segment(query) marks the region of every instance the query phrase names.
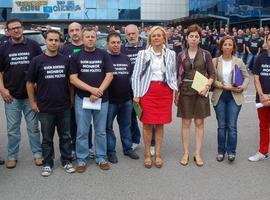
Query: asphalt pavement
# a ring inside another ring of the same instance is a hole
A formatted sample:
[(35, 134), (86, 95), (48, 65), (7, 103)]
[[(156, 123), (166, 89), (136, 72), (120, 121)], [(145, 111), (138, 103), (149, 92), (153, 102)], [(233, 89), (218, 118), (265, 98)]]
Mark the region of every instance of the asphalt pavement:
[[(33, 159), (30, 152), (24, 119), (21, 126), (22, 138), (18, 163), (16, 169), (8, 169), (4, 166), (0, 166), (0, 200), (113, 200), (164, 200), (252, 200), (256, 199), (261, 200), (270, 200), (270, 160), (255, 162), (249, 162), (247, 158), (251, 155), (255, 154), (258, 148), (258, 123), (257, 114), (254, 101), (255, 93), (252, 77), (248, 90), (245, 93), (246, 101), (241, 110), (238, 123), (238, 142), (236, 159), (234, 163), (228, 163), (227, 158), (222, 162), (217, 162), (215, 158), (217, 151), (216, 132), (217, 124), (213, 108), (211, 117), (207, 118), (205, 124), (205, 136), (202, 156), (205, 162), (204, 167), (197, 167), (190, 157), (190, 163), (185, 167), (180, 165), (179, 161), (182, 155), (182, 148), (180, 132), (180, 119), (176, 117), (176, 110), (174, 107), (174, 115), (173, 122), (165, 127), (165, 135), (162, 153), (165, 162), (163, 168), (159, 169), (155, 168), (147, 169), (143, 166), (144, 156), (143, 144), (142, 141), (137, 151), (141, 158), (138, 160), (133, 160), (123, 155), (119, 137), (118, 128), (115, 123), (115, 128), (118, 137), (117, 148), (119, 163), (111, 165), (111, 170), (107, 171), (100, 170), (93, 160), (89, 160), (89, 165), (86, 172), (82, 174), (77, 173), (73, 174), (68, 174), (60, 167), (58, 143), (58, 136), (55, 137), (55, 144), (56, 154), (55, 165), (53, 173), (50, 177), (45, 178), (40, 175), (41, 168), (34, 165)], [(6, 122), (3, 102), (1, 99), (0, 104), (0, 156), (5, 159), (7, 138), (6, 133)], [(190, 152), (192, 156), (194, 150), (194, 144), (195, 138), (194, 129), (192, 127)]]

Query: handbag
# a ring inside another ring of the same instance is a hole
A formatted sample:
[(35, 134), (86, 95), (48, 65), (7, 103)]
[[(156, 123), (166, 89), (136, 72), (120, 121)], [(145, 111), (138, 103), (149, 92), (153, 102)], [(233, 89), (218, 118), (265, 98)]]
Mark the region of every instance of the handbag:
[(243, 75), (238, 65), (236, 63), (233, 70), (233, 80), (232, 82), (233, 86), (237, 87), (242, 85), (244, 80)]

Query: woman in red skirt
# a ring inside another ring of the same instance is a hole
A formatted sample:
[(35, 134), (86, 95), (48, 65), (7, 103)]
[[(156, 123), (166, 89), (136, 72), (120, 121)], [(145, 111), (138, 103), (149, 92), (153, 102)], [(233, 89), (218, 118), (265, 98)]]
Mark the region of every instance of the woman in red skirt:
[(161, 147), (163, 139), (164, 128), (164, 124), (170, 123), (172, 120), (172, 113), (173, 91), (177, 91), (176, 66), (176, 61), (175, 52), (167, 48), (167, 37), (166, 32), (161, 26), (154, 26), (149, 33), (147, 43), (147, 49), (139, 51), (136, 61), (132, 77), (132, 87), (134, 94), (134, 102), (140, 105), (142, 109), (142, 115), (140, 119), (143, 124), (143, 134), (145, 149), (145, 159), (144, 164), (146, 168), (152, 168), (152, 163), (150, 149), (152, 134), (152, 127), (155, 126), (156, 130), (155, 141), (156, 139), (155, 150), (155, 164), (158, 168), (162, 167), (163, 163), (161, 156)]

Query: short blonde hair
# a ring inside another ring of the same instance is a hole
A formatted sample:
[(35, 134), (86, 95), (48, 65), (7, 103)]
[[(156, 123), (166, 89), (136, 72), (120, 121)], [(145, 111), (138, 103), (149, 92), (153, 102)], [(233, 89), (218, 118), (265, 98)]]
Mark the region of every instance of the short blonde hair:
[(155, 26), (151, 28), (148, 34), (147, 43), (147, 49), (151, 44), (151, 37), (154, 31), (155, 32), (157, 30), (161, 30), (162, 32), (163, 37), (165, 42), (164, 43), (164, 44), (167, 48), (168, 40), (167, 34), (164, 28), (160, 26)]

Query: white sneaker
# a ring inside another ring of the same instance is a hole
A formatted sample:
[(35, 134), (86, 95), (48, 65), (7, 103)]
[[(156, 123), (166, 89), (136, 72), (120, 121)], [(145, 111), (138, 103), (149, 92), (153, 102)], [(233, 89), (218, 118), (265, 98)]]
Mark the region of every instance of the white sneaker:
[(95, 157), (95, 153), (92, 147), (91, 149), (90, 147), (89, 152), (89, 157), (90, 159), (94, 159)]
[(262, 160), (268, 159), (268, 155), (265, 155), (259, 152), (256, 153), (256, 154), (248, 158), (248, 160), (254, 162)]
[(155, 146), (151, 146), (150, 148), (150, 152), (151, 156), (154, 156), (155, 154)]
[(49, 166), (44, 166), (43, 165), (41, 174), (43, 177), (47, 177), (50, 176), (52, 172), (52, 168)]
[(73, 173), (77, 170), (73, 167), (72, 163), (67, 163), (64, 167), (63, 165), (63, 170), (64, 168), (66, 172), (69, 173)]
[(139, 145), (140, 144), (133, 143), (132, 145), (132, 149), (133, 151), (137, 149)]

